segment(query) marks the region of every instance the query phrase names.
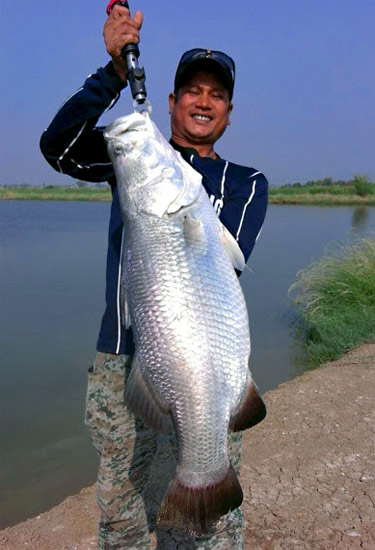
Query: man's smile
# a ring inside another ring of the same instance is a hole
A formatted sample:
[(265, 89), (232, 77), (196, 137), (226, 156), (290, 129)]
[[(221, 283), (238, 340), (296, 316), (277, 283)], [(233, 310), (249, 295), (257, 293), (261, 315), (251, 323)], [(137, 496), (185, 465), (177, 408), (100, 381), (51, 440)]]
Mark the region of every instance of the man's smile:
[(213, 118), (213, 117), (206, 115), (198, 114), (194, 114), (193, 113), (192, 118), (198, 121), (206, 122), (210, 122)]

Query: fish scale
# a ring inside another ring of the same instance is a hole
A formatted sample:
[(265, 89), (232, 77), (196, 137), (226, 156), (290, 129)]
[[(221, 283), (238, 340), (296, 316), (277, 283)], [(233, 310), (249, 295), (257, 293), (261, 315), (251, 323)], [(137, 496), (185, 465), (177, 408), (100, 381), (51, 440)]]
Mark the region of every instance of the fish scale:
[[(125, 235), (125, 251), (132, 250), (132, 262), (127, 265), (124, 275), (127, 292), (131, 297), (132, 310), (138, 313), (137, 324), (146, 326), (139, 334), (141, 339), (135, 343), (139, 350), (138, 359), (141, 365), (146, 364), (153, 384), (165, 392), (161, 397), (170, 404), (169, 384), (173, 386), (180, 396), (175, 419), (180, 446), (179, 451), (181, 456), (179, 467), (181, 471), (194, 471), (194, 482), (197, 472), (207, 472), (208, 476), (204, 483), (211, 482), (210, 474), (228, 468), (226, 448), (227, 428), (229, 418), (229, 402), (221, 431), (212, 428), (224, 400), (207, 400), (207, 393), (218, 396), (218, 388), (225, 383), (221, 379), (223, 359), (219, 346), (212, 346), (212, 341), (220, 332), (217, 325), (222, 325), (232, 315), (221, 312), (215, 301), (211, 309), (199, 310), (195, 307), (197, 296), (206, 296), (206, 290), (203, 286), (204, 276), (207, 271), (206, 262), (201, 265), (195, 256), (186, 251), (181, 231), (176, 231), (175, 227), (183, 224), (183, 219), (175, 220), (175, 226), (169, 220), (161, 224), (159, 220), (149, 220), (146, 227), (143, 219), (137, 217), (128, 239)], [(144, 320), (145, 314), (155, 303), (153, 292), (149, 292), (148, 278), (156, 279), (160, 290), (160, 304), (156, 310), (160, 316), (158, 322), (145, 325)], [(179, 372), (175, 367), (186, 362), (187, 376), (171, 378), (170, 373)], [(202, 366), (210, 362), (218, 365), (218, 369), (206, 368), (206, 375), (202, 381)], [(171, 341), (167, 356), (158, 344), (165, 339)], [(184, 326), (181, 332), (176, 324), (176, 314), (182, 315)], [(230, 328), (227, 332), (227, 347), (235, 348), (232, 343), (233, 337)], [(220, 287), (220, 296), (213, 277), (210, 278), (211, 286), (216, 286), (217, 298), (223, 295), (225, 287)], [(193, 323), (189, 315), (183, 315), (184, 308), (195, 313)], [(193, 398), (202, 406), (195, 408), (190, 407)], [(233, 268), (229, 265), (229, 279), (234, 276)], [(141, 273), (136, 267), (142, 263), (144, 269)], [(144, 261), (146, 247), (151, 248)], [(215, 373), (220, 382), (214, 384)], [(221, 270), (225, 261), (219, 261)], [(136, 243), (132, 241), (132, 235), (136, 236)], [(207, 419), (211, 419), (211, 423), (207, 426)], [(201, 387), (196, 388), (198, 379)], [(147, 360), (142, 356), (147, 352)], [(196, 445), (197, 438), (201, 444)], [(159, 307), (164, 302), (164, 308)]]
[(116, 121), (106, 129), (105, 136), (116, 175), (124, 226), (122, 286), (126, 297), (124, 308), (130, 313), (136, 351), (125, 395), (127, 405), (156, 429), (164, 432), (173, 425), (177, 433), (178, 453), (177, 468), (159, 512), (159, 521), (166, 526), (175, 525), (197, 534), (206, 533), (220, 517), (241, 504), (242, 491), (228, 458), (227, 447), (228, 428), (243, 429), (260, 421), (265, 416), (265, 409), (249, 371), (250, 337), (246, 304), (233, 267), (243, 257), (236, 242), (221, 225), (202, 185), (200, 177), (164, 139), (147, 115), (135, 113)]

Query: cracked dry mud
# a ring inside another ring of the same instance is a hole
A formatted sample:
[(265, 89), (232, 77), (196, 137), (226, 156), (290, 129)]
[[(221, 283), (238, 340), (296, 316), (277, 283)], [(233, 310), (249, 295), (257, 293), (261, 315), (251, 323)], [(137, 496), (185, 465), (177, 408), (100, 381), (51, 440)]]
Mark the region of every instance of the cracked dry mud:
[[(245, 433), (241, 482), (244, 492), (245, 534), (245, 550), (350, 550), (354, 549), (375, 550), (375, 344), (366, 344), (350, 352), (338, 361), (309, 372), (265, 395), (268, 411), (267, 418), (258, 426)], [(93, 486), (82, 491), (46, 513), (0, 532), (0, 549), (17, 550), (28, 548), (38, 550), (86, 550), (96, 548), (96, 525), (98, 514)]]

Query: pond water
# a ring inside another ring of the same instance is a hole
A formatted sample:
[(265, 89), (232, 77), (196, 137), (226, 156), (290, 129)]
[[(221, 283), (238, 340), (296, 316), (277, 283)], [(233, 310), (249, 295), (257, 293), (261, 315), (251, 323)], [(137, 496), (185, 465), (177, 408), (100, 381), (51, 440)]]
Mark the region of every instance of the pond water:
[[(104, 305), (105, 261), (109, 203), (0, 201), (0, 340), (1, 350), (0, 377), (0, 478), (1, 492), (0, 527), (11, 525), (46, 510), (95, 481), (97, 459), (83, 422), (87, 370), (94, 356), (98, 329)], [(301, 355), (296, 353), (296, 347), (290, 327), (291, 313), (288, 306), (287, 290), (294, 281), (297, 271), (322, 255), (328, 243), (351, 240), (372, 232), (375, 227), (375, 209), (363, 207), (270, 206), (263, 231), (241, 280), (249, 310), (252, 340), (251, 368), (262, 393), (301, 373), (304, 367)]]

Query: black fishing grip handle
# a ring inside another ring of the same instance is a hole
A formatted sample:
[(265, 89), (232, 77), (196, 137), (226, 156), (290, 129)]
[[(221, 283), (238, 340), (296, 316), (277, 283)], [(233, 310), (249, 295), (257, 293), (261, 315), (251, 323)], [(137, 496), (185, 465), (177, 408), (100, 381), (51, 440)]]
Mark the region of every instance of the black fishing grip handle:
[[(124, 47), (121, 52), (123, 58), (126, 60), (126, 54), (132, 53), (136, 56), (137, 60), (140, 54), (139, 49), (137, 44), (129, 44), (125, 46)], [(107, 11), (108, 15), (115, 5), (119, 5), (126, 8), (130, 10), (127, 0), (125, 1), (116, 0), (115, 2), (110, 2), (107, 7)]]
[[(146, 99), (147, 95), (145, 84), (145, 73), (144, 68), (138, 66), (138, 60), (140, 53), (139, 48), (137, 44), (128, 44), (121, 49), (121, 54), (127, 65), (127, 71), (126, 76), (131, 88), (133, 98), (139, 103), (144, 103)], [(130, 9), (127, 0), (123, 1), (116, 0), (116, 1), (111, 0), (107, 7), (107, 13), (108, 15), (115, 5), (119, 5), (128, 9)]]

